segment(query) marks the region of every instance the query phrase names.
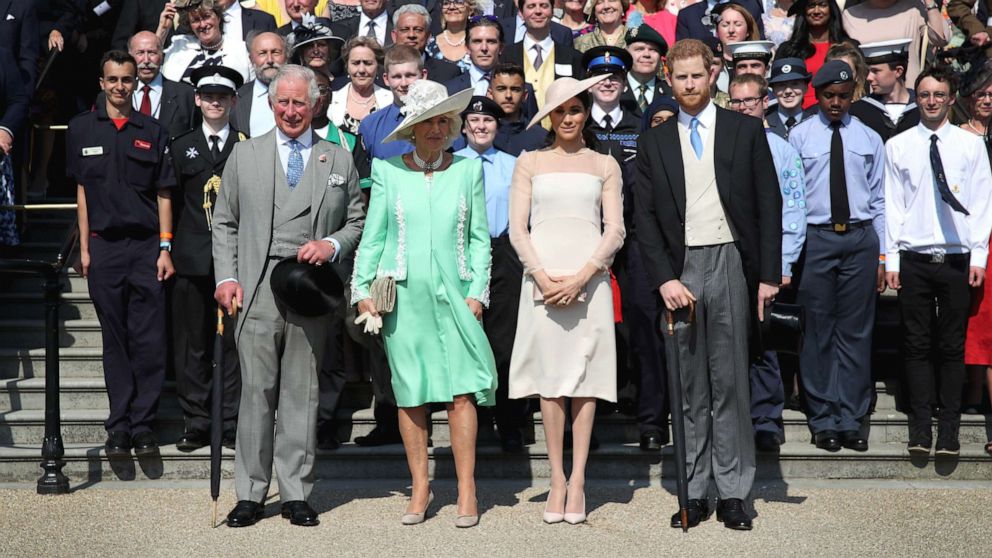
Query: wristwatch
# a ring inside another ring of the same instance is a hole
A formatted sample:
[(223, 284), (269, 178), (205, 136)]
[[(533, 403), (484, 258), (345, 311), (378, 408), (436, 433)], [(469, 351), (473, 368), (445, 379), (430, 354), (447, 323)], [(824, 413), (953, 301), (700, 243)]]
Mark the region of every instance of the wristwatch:
[(170, 242), (161, 242), (160, 245), (160, 251), (164, 250), (165, 251), (169, 252), (171, 254), (172, 247), (172, 243)]
[(926, 10), (928, 11), (933, 9), (938, 10), (940, 9), (936, 3), (931, 0), (926, 2), (925, 7), (926, 5)]

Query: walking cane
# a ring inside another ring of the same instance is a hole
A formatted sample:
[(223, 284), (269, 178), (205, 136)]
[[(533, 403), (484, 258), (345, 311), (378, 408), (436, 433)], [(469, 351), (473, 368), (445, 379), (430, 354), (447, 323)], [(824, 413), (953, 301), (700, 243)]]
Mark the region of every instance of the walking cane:
[[(682, 530), (685, 534), (688, 530), (688, 497), (686, 459), (686, 445), (684, 421), (682, 402), (682, 387), (677, 347), (674, 337), (675, 333), (675, 312), (665, 309), (666, 334), (674, 341), (666, 347), (666, 358), (668, 365), (668, 376), (670, 405), (671, 409), (672, 434), (675, 457), (677, 488), (677, 494)], [(688, 323), (694, 324), (694, 303), (690, 301)]]
[[(221, 465), (221, 450), (223, 417), (222, 408), (223, 386), (224, 353), (223, 340), (225, 329), (223, 308), (218, 306), (217, 311), (216, 332), (213, 351), (214, 355), (211, 390), (211, 418), (210, 441), (211, 462), (210, 469), (210, 488), (213, 505), (211, 525), (214, 529), (217, 525), (218, 507), (218, 501), (220, 489)], [(236, 298), (231, 300), (232, 318), (237, 315), (237, 303)]]

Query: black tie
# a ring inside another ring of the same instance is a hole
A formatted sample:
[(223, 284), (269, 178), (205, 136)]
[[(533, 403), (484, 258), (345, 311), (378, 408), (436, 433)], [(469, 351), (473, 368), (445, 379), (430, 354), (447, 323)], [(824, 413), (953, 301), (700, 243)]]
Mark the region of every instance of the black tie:
[(833, 129), (831, 145), (830, 168), (830, 186), (831, 220), (833, 224), (847, 224), (850, 219), (850, 212), (844, 161), (844, 149), (840, 129), (841, 121), (835, 121), (830, 124)]
[(603, 127), (607, 132), (611, 132), (613, 128), (612, 118), (609, 114), (605, 114), (603, 118)]
[(787, 129), (788, 130), (795, 126), (797, 122), (796, 118), (793, 116), (789, 116), (786, 121), (785, 125)]
[(211, 135), (209, 138), (211, 145), (211, 156), (215, 161), (219, 160), (221, 153), (219, 146), (219, 136), (215, 135)]
[(931, 142), (930, 151), (930, 159), (932, 171), (935, 180), (942, 200), (949, 205), (956, 211), (965, 215), (970, 215), (969, 213), (954, 196), (948, 186), (941, 159), (937, 146), (938, 136), (934, 133), (930, 138)]

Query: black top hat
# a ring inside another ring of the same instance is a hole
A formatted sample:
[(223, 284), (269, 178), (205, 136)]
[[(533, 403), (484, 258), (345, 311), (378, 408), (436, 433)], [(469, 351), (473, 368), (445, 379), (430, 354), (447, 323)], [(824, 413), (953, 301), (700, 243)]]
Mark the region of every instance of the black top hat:
[(763, 349), (767, 351), (774, 351), (799, 355), (803, 344), (805, 327), (805, 316), (804, 307), (800, 305), (780, 302), (775, 302), (765, 309), (764, 321), (760, 322), (759, 333)]
[(298, 262), (295, 256), (280, 260), (271, 271), (270, 285), (276, 300), (297, 314), (308, 317), (315, 317), (329, 313), (334, 310), (343, 302), (344, 282), (343, 276), (345, 271), (340, 264), (330, 263), (319, 265)]

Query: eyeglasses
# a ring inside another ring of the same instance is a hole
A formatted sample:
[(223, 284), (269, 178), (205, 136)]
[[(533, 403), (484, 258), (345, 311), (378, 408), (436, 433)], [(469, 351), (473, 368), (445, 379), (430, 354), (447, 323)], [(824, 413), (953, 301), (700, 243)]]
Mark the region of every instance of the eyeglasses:
[(465, 0), (443, 0), (442, 2), (442, 6), (449, 5), (454, 5), (461, 6), (466, 4), (468, 2)]
[(477, 15), (469, 18), (469, 23), (474, 25), (479, 23), (480, 21), (485, 20), (494, 23), (499, 23), (499, 17), (492, 15)]
[(979, 100), (992, 100), (992, 92), (987, 91), (985, 92), (976, 92), (972, 94), (972, 98)]
[(942, 92), (935, 92), (931, 93), (926, 91), (917, 93), (917, 98), (924, 101), (932, 98), (935, 102), (939, 103), (943, 103), (947, 101), (949, 97), (948, 93)]
[(764, 98), (762, 97), (749, 97), (745, 98), (739, 99), (734, 99), (730, 100), (729, 104), (734, 107), (738, 107), (742, 105), (749, 108), (754, 106)]

